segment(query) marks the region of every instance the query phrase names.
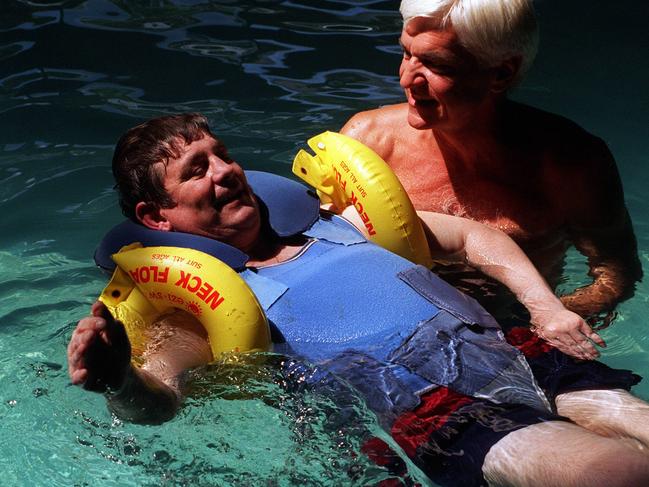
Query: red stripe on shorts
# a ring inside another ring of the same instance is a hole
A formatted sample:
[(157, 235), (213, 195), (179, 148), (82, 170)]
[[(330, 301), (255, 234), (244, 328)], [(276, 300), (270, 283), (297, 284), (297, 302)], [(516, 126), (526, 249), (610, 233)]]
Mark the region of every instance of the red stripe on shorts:
[(414, 410), (403, 414), (397, 418), (391, 429), (391, 435), (404, 450), (409, 457), (414, 457), (418, 446), (427, 442), (431, 433), (443, 426), (453, 412), (474, 400), (470, 397), (453, 391), (445, 387), (440, 387), (428, 393), (423, 395), (419, 406)]

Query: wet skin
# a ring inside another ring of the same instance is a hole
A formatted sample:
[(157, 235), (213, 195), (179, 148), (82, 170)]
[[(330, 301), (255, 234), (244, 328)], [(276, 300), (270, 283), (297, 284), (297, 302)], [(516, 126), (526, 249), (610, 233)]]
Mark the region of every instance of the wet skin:
[(228, 156), (225, 146), (219, 141), (211, 137), (207, 136), (188, 144), (180, 144), (180, 155), (176, 158), (170, 158), (165, 164), (161, 162), (157, 164), (157, 169), (162, 172), (165, 189), (176, 205), (170, 208), (159, 209), (144, 202), (136, 204), (136, 216), (148, 227), (164, 231), (180, 231), (214, 238), (244, 250), (250, 248), (256, 241), (260, 231), (261, 221), (257, 202), (247, 182), (242, 168)]
[(357, 114), (340, 130), (370, 146), (394, 169), (417, 209), (467, 217), (504, 231), (517, 242), (553, 286), (559, 282), (566, 250), (573, 244), (587, 258), (594, 283), (562, 298), (569, 308), (585, 316), (610, 311), (619, 301), (628, 297), (641, 274), (633, 232), (624, 202), (620, 180), (614, 160), (603, 142), (564, 118), (513, 102), (506, 98), (506, 91), (516, 75), (520, 60), (513, 58), (491, 67), (483, 66), (461, 46), (452, 27), (439, 31), (433, 19), (415, 18), (406, 25), (400, 40), (404, 52), (399, 71), (407, 102)]

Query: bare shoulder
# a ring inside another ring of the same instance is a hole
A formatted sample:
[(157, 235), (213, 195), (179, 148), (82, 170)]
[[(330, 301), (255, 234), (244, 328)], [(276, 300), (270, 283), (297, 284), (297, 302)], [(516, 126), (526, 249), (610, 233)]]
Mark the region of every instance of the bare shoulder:
[(373, 149), (383, 157), (392, 150), (395, 141), (407, 124), (407, 104), (403, 104), (388, 105), (376, 109), (359, 112), (355, 114), (345, 123), (340, 132), (356, 139)]
[(525, 143), (543, 157), (544, 161), (549, 164), (565, 170), (573, 169), (580, 170), (586, 167), (593, 169), (593, 164), (599, 165), (610, 166), (613, 161), (610, 151), (602, 139), (590, 133), (573, 121), (563, 116), (520, 104), (512, 104), (514, 113), (509, 119), (516, 125), (513, 132), (517, 133), (517, 138)]
[(519, 139), (527, 142), (529, 148), (539, 156), (547, 195), (560, 211), (571, 219), (587, 224), (592, 218), (597, 220), (613, 218), (624, 209), (622, 186), (615, 161), (605, 142), (600, 138), (590, 133), (574, 122), (562, 116), (526, 106), (520, 105), (518, 120), (523, 122), (518, 130), (525, 135)]
[(403, 123), (405, 119), (404, 115), (407, 113), (407, 103), (399, 103), (401, 104), (387, 105), (375, 109), (358, 112), (349, 119), (342, 128), (341, 132), (350, 135), (357, 133), (364, 133), (369, 129), (388, 127)]

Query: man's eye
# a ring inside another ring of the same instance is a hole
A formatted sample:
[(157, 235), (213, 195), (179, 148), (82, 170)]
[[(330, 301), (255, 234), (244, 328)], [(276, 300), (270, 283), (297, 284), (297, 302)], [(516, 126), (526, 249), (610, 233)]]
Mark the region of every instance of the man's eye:
[(434, 73), (444, 76), (449, 76), (455, 73), (455, 69), (453, 66), (431, 62), (426, 62), (425, 65), (428, 69)]
[(189, 179), (198, 178), (203, 177), (206, 171), (206, 165), (198, 164), (197, 165), (193, 165), (189, 168), (188, 169), (184, 175), (184, 179)]
[(450, 66), (439, 66), (434, 69), (438, 74), (446, 76), (452, 76), (455, 72), (454, 68)]

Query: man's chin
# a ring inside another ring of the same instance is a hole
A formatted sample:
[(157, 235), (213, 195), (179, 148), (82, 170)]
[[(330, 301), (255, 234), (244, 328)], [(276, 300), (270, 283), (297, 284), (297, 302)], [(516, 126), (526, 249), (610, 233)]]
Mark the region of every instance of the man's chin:
[(413, 129), (421, 130), (434, 128), (439, 122), (439, 116), (436, 107), (413, 107), (412, 105), (408, 105), (408, 123)]

